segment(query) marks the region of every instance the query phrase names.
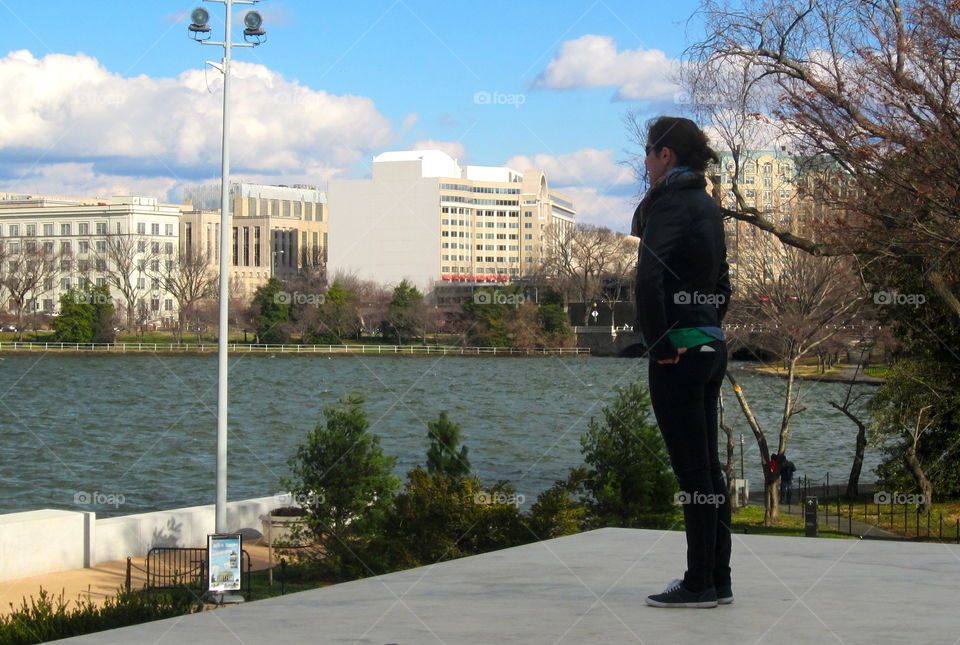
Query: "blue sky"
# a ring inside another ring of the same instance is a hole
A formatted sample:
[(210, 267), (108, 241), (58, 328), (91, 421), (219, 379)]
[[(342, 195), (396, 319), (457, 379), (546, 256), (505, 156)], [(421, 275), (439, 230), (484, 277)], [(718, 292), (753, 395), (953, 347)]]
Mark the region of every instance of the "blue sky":
[[(473, 4), (418, 0), (363, 0), (346, 4), (299, 0), (265, 0), (256, 7), (264, 16), (269, 41), (263, 47), (235, 50), (233, 162), (235, 176), (270, 183), (306, 183), (324, 186), (330, 178), (368, 175), (371, 156), (387, 150), (438, 147), (471, 164), (545, 167), (552, 185), (574, 196), (583, 220), (626, 230), (638, 185), (618, 163), (629, 143), (621, 118), (631, 108), (648, 115), (679, 112), (668, 71), (698, 31), (688, 20), (698, 6), (696, 1), (503, 2), (496, 0)], [(40, 1), (0, 0), (0, 14), (6, 27), (0, 57), (0, 125), (0, 191), (79, 196), (135, 193), (178, 202), (182, 185), (213, 179), (219, 175), (219, 114), (222, 83), (219, 73), (203, 63), (221, 58), (221, 48), (197, 45), (186, 38), (189, 11), (200, 4), (157, 0)], [(207, 2), (216, 40), (223, 36), (223, 4)], [(236, 23), (250, 7), (235, 5)]]

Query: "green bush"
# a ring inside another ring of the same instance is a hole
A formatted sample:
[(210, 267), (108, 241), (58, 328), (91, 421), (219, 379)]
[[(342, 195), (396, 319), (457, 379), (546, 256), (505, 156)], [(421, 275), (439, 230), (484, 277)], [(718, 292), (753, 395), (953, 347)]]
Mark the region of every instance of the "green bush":
[(365, 565), (357, 554), (364, 549), (364, 543), (377, 533), (384, 512), (390, 505), (400, 481), (391, 473), (395, 458), (384, 456), (377, 437), (368, 431), (369, 424), (362, 407), (363, 399), (360, 395), (344, 395), (339, 405), (327, 406), (324, 410), (325, 424), (318, 424), (290, 461), (292, 477), (281, 482), (306, 509), (308, 531), (316, 546), (308, 554), (323, 575), (341, 579), (365, 575)]
[(518, 545), (530, 541), (530, 534), (524, 527), (515, 492), (510, 484), (501, 482), (487, 489), (474, 477), (457, 478), (438, 471), (431, 472), (418, 467), (408, 473), (408, 480), (403, 491), (397, 495), (384, 520), (383, 531), (371, 556), (386, 571), (414, 567)]
[(56, 597), (41, 588), (37, 598), (24, 599), (19, 608), (11, 604), (12, 612), (0, 618), (0, 645), (23, 645), (70, 637), (197, 612), (202, 608), (202, 604), (192, 593), (145, 593), (121, 591), (114, 597), (106, 599), (104, 606), (97, 606), (88, 600), (80, 600), (71, 608), (62, 593)]
[(526, 520), (530, 531), (538, 540), (546, 540), (576, 533), (582, 530), (586, 515), (586, 508), (579, 500), (585, 496), (584, 480), (589, 475), (584, 468), (572, 469), (567, 479), (558, 481), (550, 488), (541, 493), (531, 508)]
[(677, 487), (666, 448), (658, 427), (653, 420), (648, 392), (638, 381), (624, 388), (617, 388), (617, 396), (613, 403), (603, 410), (603, 424), (591, 419), (588, 430), (581, 438), (581, 446), (586, 464), (582, 484), (587, 494), (584, 500), (588, 513), (587, 527), (612, 526), (635, 528), (659, 528), (671, 525), (677, 513), (673, 500)]

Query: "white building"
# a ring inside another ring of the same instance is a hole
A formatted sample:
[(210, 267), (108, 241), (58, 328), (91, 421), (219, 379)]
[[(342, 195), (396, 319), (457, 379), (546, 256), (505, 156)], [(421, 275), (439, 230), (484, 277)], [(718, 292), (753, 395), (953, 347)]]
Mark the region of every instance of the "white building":
[[(115, 268), (107, 265), (109, 240), (124, 239), (136, 241), (134, 262), (137, 266), (130, 278), (146, 311), (147, 323), (159, 325), (176, 317), (176, 302), (151, 275), (156, 275), (156, 267), (146, 265), (146, 257), (151, 262), (175, 262), (179, 251), (180, 207), (159, 204), (155, 198), (120, 196), (104, 201), (94, 199), (82, 200), (6, 194), (0, 193), (0, 236), (4, 265), (0, 270), (0, 277), (6, 278), (9, 272), (23, 270), (17, 259), (33, 255), (46, 258), (53, 266), (30, 292), (25, 313), (56, 313), (60, 294), (67, 290), (88, 284), (109, 285), (108, 272)], [(125, 305), (116, 289), (110, 289), (119, 312)], [(10, 290), (2, 290), (4, 299), (8, 299)]]
[(506, 167), (462, 166), (443, 151), (429, 150), (388, 152), (375, 156), (371, 180), (331, 180), (329, 188), (329, 276), (341, 270), (385, 285), (396, 284), (405, 278), (426, 293), (450, 285), (506, 282), (533, 273), (549, 250), (549, 227), (572, 227), (575, 211), (569, 199), (549, 189), (545, 174), (539, 170), (519, 171)]

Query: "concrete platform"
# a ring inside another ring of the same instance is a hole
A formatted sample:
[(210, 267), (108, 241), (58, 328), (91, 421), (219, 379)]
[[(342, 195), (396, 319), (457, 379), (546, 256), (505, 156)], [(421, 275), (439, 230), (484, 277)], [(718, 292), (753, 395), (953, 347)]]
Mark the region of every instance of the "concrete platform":
[(660, 609), (644, 606), (645, 595), (658, 591), (683, 570), (685, 543), (683, 533), (620, 529), (605, 529), (293, 595), (61, 641), (105, 644), (314, 643), (490, 645), (504, 643), (543, 644), (806, 643), (874, 644), (879, 643), (957, 643), (960, 636), (960, 547), (952, 545), (734, 535), (734, 604), (705, 610)]

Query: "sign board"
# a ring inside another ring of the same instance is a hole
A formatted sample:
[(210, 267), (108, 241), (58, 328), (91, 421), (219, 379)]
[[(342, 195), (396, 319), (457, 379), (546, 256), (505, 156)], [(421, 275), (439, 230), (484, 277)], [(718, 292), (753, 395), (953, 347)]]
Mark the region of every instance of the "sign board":
[(208, 553), (207, 557), (208, 591), (218, 593), (241, 590), (241, 534), (208, 534)]

